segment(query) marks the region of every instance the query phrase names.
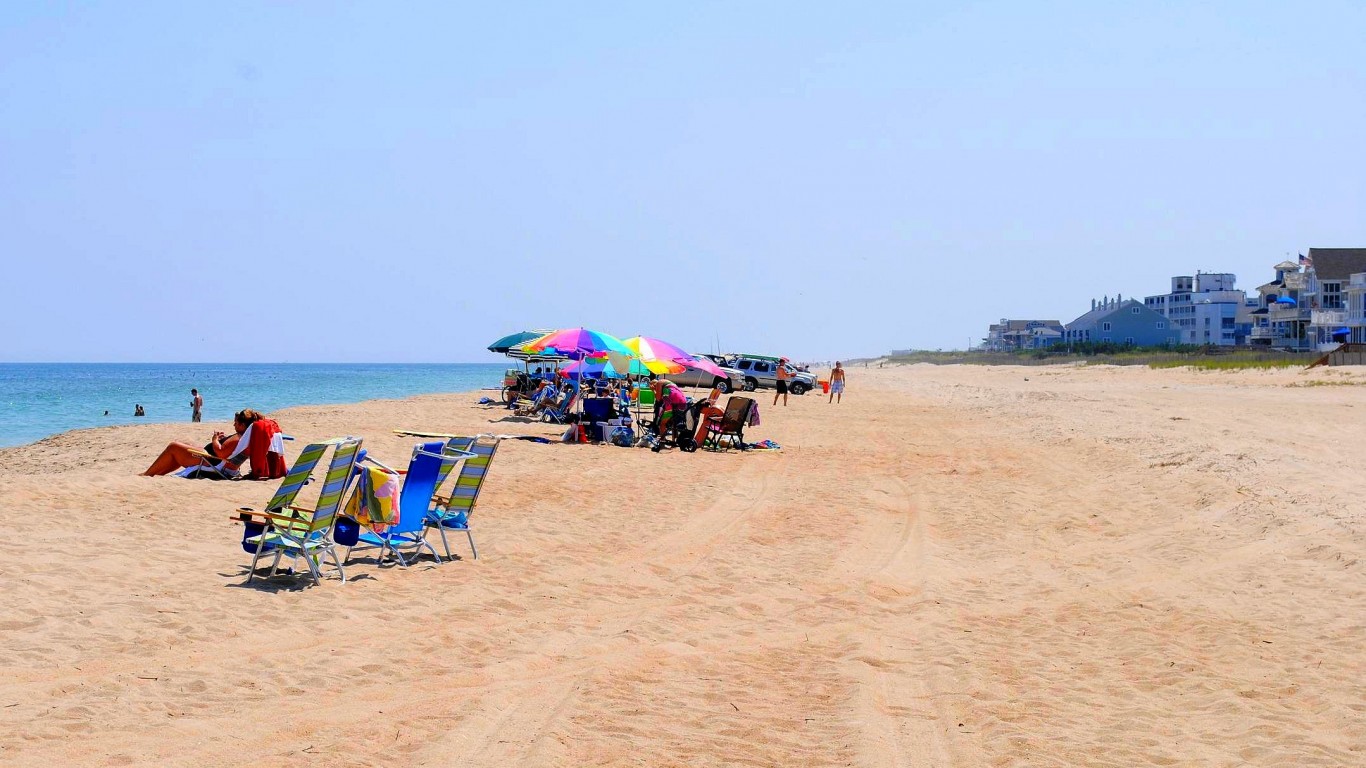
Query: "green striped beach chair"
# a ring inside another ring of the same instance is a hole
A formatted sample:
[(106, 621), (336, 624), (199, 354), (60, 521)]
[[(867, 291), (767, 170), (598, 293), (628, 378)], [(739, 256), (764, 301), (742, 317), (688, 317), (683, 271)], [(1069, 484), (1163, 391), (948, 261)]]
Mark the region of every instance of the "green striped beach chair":
[(466, 532), (473, 558), (477, 559), (477, 553), (470, 528), (469, 516), (473, 511), (490, 465), (498, 449), (500, 439), (490, 435), (480, 435), (475, 437), (454, 436), (449, 439), (443, 453), (450, 455), (465, 455), (450, 491), (449, 495), (442, 495), (441, 489), (451, 470), (451, 465), (444, 465), (438, 479), (437, 492), (433, 497), (433, 507), (426, 513), (425, 526), (438, 529), (448, 559), (455, 559), (450, 549), (446, 530)]
[[(352, 473), (361, 442), (361, 438), (347, 437), (306, 445), (263, 513), (253, 513), (265, 526), (263, 533), (245, 538), (244, 546), (255, 548), (247, 583), (254, 579), (261, 554), (274, 550), (276, 556), (269, 576), (276, 575), (282, 557), (287, 555), (294, 561), (301, 557), (305, 560), (315, 584), (319, 584), (323, 559), (330, 556), (344, 583), (345, 577), (332, 535), (333, 524)], [(334, 450), (315, 509), (309, 509), (296, 504), (297, 497), (311, 476), (314, 468), (329, 448)]]

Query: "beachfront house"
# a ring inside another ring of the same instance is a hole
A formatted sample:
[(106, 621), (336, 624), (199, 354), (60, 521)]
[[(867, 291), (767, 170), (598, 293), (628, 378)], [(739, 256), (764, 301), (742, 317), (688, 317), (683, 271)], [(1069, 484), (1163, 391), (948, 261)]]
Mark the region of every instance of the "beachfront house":
[(1195, 345), (1232, 346), (1246, 344), (1252, 325), (1252, 316), (1245, 292), (1235, 288), (1236, 275), (1229, 273), (1197, 273), (1193, 276), (1176, 276), (1171, 278), (1171, 290), (1168, 294), (1149, 296), (1144, 299), (1144, 305), (1165, 317), (1169, 327), (1180, 332), (1179, 343)]
[(1061, 341), (1065, 327), (1057, 320), (1010, 320), (1003, 318), (999, 323), (990, 325), (988, 335), (984, 340), (983, 348), (990, 351), (1012, 351), (1026, 349), (1039, 349)]
[(1366, 272), (1351, 273), (1347, 284), (1344, 288), (1346, 319), (1345, 327), (1349, 329), (1347, 341), (1354, 343), (1366, 343)]
[(1133, 346), (1168, 346), (1180, 343), (1180, 331), (1172, 326), (1166, 317), (1134, 299), (1123, 300), (1121, 295), (1111, 299), (1107, 296), (1099, 302), (1092, 300), (1092, 309), (1065, 326), (1063, 342), (1071, 344), (1087, 342), (1096, 343), (1109, 343)]
[(1301, 271), (1301, 264), (1288, 260), (1275, 265), (1275, 280), (1258, 287), (1258, 306), (1253, 311), (1254, 323), (1250, 338), (1251, 345), (1290, 349), (1305, 349), (1305, 327), (1308, 321), (1308, 308), (1301, 309), (1301, 301), (1306, 290), (1307, 277)]
[(1275, 266), (1276, 279), (1259, 287), (1258, 305), (1253, 313), (1251, 344), (1296, 350), (1328, 350), (1336, 347), (1344, 329), (1353, 341), (1366, 332), (1351, 323), (1349, 303), (1353, 275), (1366, 273), (1366, 248), (1310, 248), (1308, 255), (1301, 256), (1298, 262), (1287, 260)]
[(1309, 303), (1308, 323), (1305, 327), (1306, 340), (1311, 347), (1320, 351), (1329, 351), (1336, 348), (1343, 340), (1362, 341), (1363, 328), (1358, 315), (1354, 325), (1349, 306), (1353, 277), (1366, 273), (1366, 248), (1310, 248), (1305, 260), (1307, 278), (1306, 293)]

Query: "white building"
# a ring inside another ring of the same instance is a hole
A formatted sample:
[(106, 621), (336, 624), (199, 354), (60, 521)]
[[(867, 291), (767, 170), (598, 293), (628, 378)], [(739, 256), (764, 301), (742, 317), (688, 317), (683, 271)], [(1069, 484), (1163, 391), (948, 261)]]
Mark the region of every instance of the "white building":
[(1167, 318), (1172, 327), (1180, 331), (1179, 344), (1222, 346), (1233, 346), (1245, 343), (1251, 326), (1251, 316), (1244, 291), (1235, 288), (1236, 275), (1229, 273), (1198, 273), (1194, 276), (1176, 276), (1171, 278), (1171, 292), (1164, 295), (1147, 296), (1144, 301), (1146, 306)]

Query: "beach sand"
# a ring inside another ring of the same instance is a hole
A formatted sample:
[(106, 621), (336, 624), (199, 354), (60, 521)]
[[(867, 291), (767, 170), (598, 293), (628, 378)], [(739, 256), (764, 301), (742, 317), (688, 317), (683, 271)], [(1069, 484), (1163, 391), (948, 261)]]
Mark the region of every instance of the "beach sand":
[[(1361, 481), (1366, 475), (1366, 371), (1199, 372), (1108, 367), (919, 367), (853, 368), (842, 406), (809, 394), (775, 410), (761, 394), (763, 424), (747, 436), (782, 443), (782, 452), (699, 454), (504, 441), (473, 520), (480, 557), (447, 564), (376, 568), (368, 555), (317, 588), (286, 580), (244, 586), (247, 562), (230, 510), (265, 503), (276, 484), (136, 477), (168, 440), (202, 441), (223, 424), (139, 425), (69, 433), (0, 453), (3, 530), (0, 690), (0, 765), (102, 765), (853, 766), (1334, 766), (1366, 764), (1366, 550)], [(285, 410), (274, 415), (298, 441), (351, 433), (388, 464), (405, 464), (412, 442), (391, 429), (554, 434), (546, 425), (501, 422), (469, 394)]]

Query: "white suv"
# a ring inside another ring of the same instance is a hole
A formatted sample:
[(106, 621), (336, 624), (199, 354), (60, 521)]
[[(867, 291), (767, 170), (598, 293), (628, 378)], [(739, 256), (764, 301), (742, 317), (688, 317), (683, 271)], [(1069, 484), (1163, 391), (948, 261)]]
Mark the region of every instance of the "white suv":
[[(759, 388), (776, 388), (778, 361), (773, 358), (739, 355), (729, 360), (729, 365), (741, 372), (744, 378), (744, 389), (749, 392)], [(785, 365), (790, 377), (788, 381), (788, 391), (795, 395), (801, 395), (817, 386), (817, 379), (812, 373), (797, 371), (792, 365)]]

